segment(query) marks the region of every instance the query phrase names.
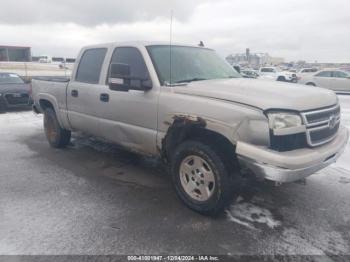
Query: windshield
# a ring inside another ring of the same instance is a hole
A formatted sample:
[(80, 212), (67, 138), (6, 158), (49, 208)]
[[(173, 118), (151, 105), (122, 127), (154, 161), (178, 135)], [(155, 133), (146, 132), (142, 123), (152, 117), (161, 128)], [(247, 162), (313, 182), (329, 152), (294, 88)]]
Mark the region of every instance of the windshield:
[[(170, 45), (161, 45), (159, 46), (148, 46), (147, 48), (155, 67), (161, 84), (171, 84), (195, 81), (213, 79), (237, 78), (242, 76), (227, 63), (216, 54), (215, 51), (209, 49), (183, 46), (171, 46), (171, 59), (170, 56)], [(171, 60), (171, 75), (170, 72), (170, 58)]]
[(24, 82), (17, 74), (7, 73), (0, 73), (0, 84), (23, 84)]

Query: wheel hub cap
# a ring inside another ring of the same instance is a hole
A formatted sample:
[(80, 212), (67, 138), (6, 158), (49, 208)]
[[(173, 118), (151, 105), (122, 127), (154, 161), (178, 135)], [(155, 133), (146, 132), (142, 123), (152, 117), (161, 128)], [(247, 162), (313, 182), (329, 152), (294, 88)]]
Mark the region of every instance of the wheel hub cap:
[(203, 158), (194, 155), (190, 155), (184, 159), (181, 163), (179, 172), (181, 184), (185, 192), (192, 198), (198, 201), (206, 201), (211, 197), (214, 192), (215, 188), (215, 179), (214, 174), (211, 168), (207, 162)]

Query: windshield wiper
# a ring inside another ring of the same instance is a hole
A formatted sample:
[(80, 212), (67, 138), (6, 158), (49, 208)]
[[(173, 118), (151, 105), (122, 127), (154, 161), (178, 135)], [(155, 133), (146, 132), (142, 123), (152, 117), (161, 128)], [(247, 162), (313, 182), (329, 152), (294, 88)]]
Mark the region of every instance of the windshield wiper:
[(194, 78), (182, 80), (180, 80), (173, 83), (187, 83), (195, 81), (209, 80), (205, 78), (200, 78), (196, 77), (198, 78)]

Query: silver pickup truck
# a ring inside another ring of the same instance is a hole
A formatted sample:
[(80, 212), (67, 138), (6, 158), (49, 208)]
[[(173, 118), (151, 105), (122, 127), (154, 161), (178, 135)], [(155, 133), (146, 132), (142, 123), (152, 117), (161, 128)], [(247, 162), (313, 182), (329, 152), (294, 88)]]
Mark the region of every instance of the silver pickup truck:
[(138, 153), (162, 158), (168, 165), (178, 197), (190, 208), (203, 214), (215, 214), (223, 210), (237, 192), (245, 177), (254, 174), (254, 178), (272, 180), (280, 183), (300, 180), (335, 162), (346, 146), (349, 132), (340, 123), (340, 108), (337, 97), (332, 91), (316, 87), (243, 78), (211, 49), (193, 46), (135, 42), (131, 43), (113, 43), (83, 47), (78, 57), (70, 80), (53, 78), (33, 80), (32, 85), (35, 111), (44, 113), (44, 127), (47, 138), (51, 146), (60, 148), (69, 144), (72, 131), (81, 131), (104, 139)]

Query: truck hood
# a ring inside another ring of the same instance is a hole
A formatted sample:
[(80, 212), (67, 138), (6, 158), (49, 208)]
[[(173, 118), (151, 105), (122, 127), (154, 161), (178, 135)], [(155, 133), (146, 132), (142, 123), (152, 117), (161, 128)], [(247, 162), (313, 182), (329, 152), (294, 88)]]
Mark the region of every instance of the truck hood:
[(198, 96), (222, 100), (244, 104), (259, 108), (263, 110), (272, 109), (284, 109), (302, 111), (320, 108), (330, 106), (337, 103), (337, 98), (334, 92), (323, 88), (274, 81), (270, 81), (255, 79), (235, 78), (233, 79), (207, 80), (203, 81), (192, 82), (184, 86), (174, 86), (174, 92), (177, 93)]
[(25, 83), (23, 84), (0, 84), (0, 93), (28, 93), (30, 89), (29, 84), (25, 84)]

